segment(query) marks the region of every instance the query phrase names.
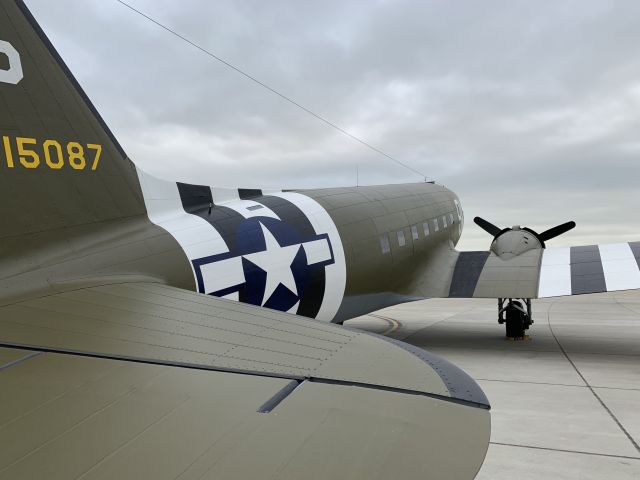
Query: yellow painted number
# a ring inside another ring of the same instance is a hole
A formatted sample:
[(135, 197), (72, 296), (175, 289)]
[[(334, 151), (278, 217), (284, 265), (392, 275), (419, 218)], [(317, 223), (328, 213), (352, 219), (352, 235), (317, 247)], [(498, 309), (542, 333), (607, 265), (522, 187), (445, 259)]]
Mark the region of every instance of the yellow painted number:
[(67, 151), (69, 158), (69, 163), (71, 167), (77, 170), (85, 169), (86, 165), (86, 161), (84, 147), (80, 144), (76, 142), (69, 142), (67, 146)]
[[(46, 164), (53, 169), (61, 169), (64, 165), (64, 159), (62, 149), (60, 143), (54, 140), (46, 140), (43, 144), (44, 155)], [(55, 162), (52, 158), (52, 148), (55, 153)]]
[[(8, 168), (15, 168), (14, 152), (17, 152), (19, 163), (26, 169), (36, 169), (42, 165), (54, 170), (60, 170), (64, 168), (67, 161), (69, 166), (76, 170), (83, 170), (87, 168), (90, 161), (92, 172), (98, 168), (102, 152), (102, 144), (88, 144), (84, 145), (78, 142), (62, 142), (52, 139), (48, 139), (43, 142), (34, 138), (2, 136), (2, 145), (0, 145), (0, 152), (4, 149), (5, 160)], [(92, 159), (87, 159), (86, 149), (95, 154)], [(40, 155), (43, 155), (43, 162)]]
[(30, 138), (20, 137), (16, 137), (17, 150), (18, 154), (20, 163), (26, 168), (31, 169), (37, 168), (40, 164), (40, 159), (37, 153), (33, 150), (27, 149), (26, 145), (33, 145), (37, 144), (36, 139)]
[(7, 165), (10, 168), (14, 168), (14, 164), (13, 155), (11, 149), (10, 138), (6, 136), (3, 136), (3, 142), (5, 154)]
[(94, 158), (91, 170), (95, 170), (97, 169), (100, 158), (102, 151), (102, 146), (98, 144), (87, 144), (87, 148), (93, 150), (95, 150), (96, 154)]

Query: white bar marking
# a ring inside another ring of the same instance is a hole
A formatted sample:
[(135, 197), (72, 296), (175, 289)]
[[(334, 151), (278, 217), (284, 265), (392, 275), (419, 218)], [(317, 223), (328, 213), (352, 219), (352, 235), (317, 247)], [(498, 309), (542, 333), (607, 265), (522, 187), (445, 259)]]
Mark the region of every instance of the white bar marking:
[(304, 248), (307, 259), (307, 263), (310, 265), (327, 261), (331, 259), (331, 252), (328, 243), (326, 239), (321, 239), (308, 242), (303, 244), (303, 248)]
[(640, 272), (638, 265), (631, 249), (628, 243), (620, 243), (616, 244), (598, 245), (599, 249), (606, 282), (607, 291), (625, 290), (632, 289), (640, 289)]
[(242, 257), (233, 257), (227, 259), (205, 264), (201, 266), (201, 270), (206, 293), (212, 293), (233, 286), (245, 283), (244, 271), (242, 265)]
[(562, 248), (553, 248), (544, 250), (542, 256), (538, 293), (538, 298), (571, 295), (571, 281), (570, 250), (569, 246)]

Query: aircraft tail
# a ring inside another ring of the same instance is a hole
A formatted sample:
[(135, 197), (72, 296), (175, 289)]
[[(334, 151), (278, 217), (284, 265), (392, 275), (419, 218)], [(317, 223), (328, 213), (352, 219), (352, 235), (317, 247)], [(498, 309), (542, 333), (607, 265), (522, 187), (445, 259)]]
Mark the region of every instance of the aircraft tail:
[(144, 214), (146, 210), (135, 168), (107, 126), (22, 1), (16, 0), (0, 2), (0, 217), (3, 221), (0, 240), (44, 231), (74, 227)]

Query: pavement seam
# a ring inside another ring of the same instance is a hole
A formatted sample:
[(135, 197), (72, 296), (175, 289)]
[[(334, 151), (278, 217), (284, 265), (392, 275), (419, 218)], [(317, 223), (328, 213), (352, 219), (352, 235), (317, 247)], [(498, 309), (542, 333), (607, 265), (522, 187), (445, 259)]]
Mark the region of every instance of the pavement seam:
[(578, 451), (574, 450), (560, 449), (548, 447), (544, 447), (527, 445), (516, 444), (497, 442), (490, 442), (491, 445), (508, 446), (522, 448), (541, 450), (549, 451), (553, 451), (565, 453), (571, 453), (585, 455), (606, 457), (623, 459), (640, 460), (640, 457), (626, 456), (622, 455), (608, 454), (594, 452)]
[[(569, 384), (546, 382), (523, 381), (519, 380), (514, 380), (496, 379), (473, 377), (478, 381), (498, 382), (507, 383), (529, 384), (536, 385), (561, 386), (568, 387), (589, 388), (589, 386), (585, 385)], [(640, 388), (631, 388), (617, 387), (599, 386), (595, 385), (591, 388), (598, 389), (616, 390), (627, 391), (640, 391)]]
[(592, 386), (592, 388), (597, 389), (617, 390), (628, 391), (640, 391), (640, 388), (629, 388), (619, 387), (599, 386)]
[(481, 378), (473, 377), (478, 381), (498, 382), (503, 383), (510, 383), (527, 384), (538, 385), (557, 386), (570, 387), (587, 388), (587, 385), (568, 384), (545, 382), (524, 381), (514, 380), (497, 379)]
[(640, 446), (625, 428), (622, 424), (605, 403), (600, 397), (582, 374), (565, 350), (553, 331), (550, 320), (550, 313), (553, 303), (547, 311), (547, 317), (549, 328), (560, 349), (569, 363), (584, 382), (593, 395), (618, 426), (620, 429), (626, 436), (639, 454), (640, 452)]
[(416, 335), (427, 329), (451, 319), (459, 315), (467, 313), (474, 310), (473, 306), (472, 308), (468, 308), (460, 312), (457, 312), (431, 324), (419, 329), (412, 333), (402, 339), (403, 342), (410, 343), (409, 339), (415, 335)]
[(631, 312), (635, 315), (636, 315), (640, 314), (640, 313), (629, 306), (620, 302), (616, 297), (613, 297), (614, 302), (620, 306), (621, 307)]

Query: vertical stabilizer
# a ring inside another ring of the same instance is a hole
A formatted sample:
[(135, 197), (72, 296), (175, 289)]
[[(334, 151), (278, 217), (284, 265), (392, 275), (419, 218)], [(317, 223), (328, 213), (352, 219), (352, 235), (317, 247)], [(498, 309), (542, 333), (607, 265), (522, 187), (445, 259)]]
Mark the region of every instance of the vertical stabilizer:
[(0, 238), (14, 237), (30, 233), (97, 223), (146, 213), (135, 169), (106, 125), (22, 1), (3, 0), (0, 4), (0, 197), (0, 216), (3, 220)]

